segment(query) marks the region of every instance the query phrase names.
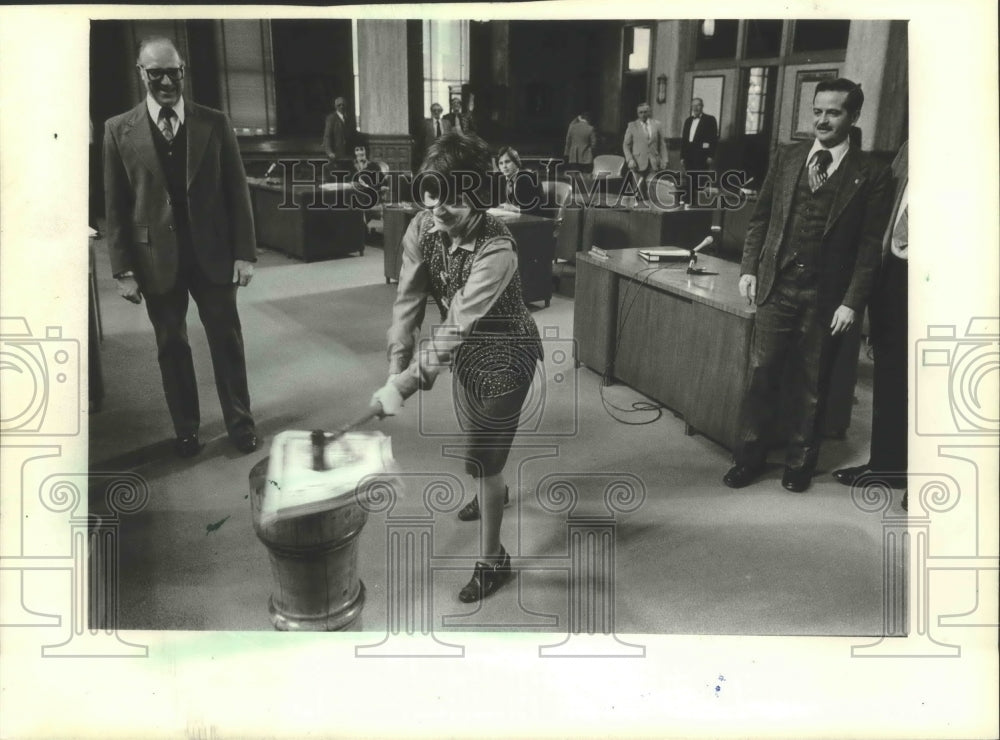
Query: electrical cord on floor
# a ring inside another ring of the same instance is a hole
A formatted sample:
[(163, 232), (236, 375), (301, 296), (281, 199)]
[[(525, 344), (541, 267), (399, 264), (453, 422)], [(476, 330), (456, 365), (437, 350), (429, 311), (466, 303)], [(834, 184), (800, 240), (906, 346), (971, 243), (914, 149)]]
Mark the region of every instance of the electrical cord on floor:
[[(627, 306), (617, 322), (615, 348), (602, 376), (600, 391), (601, 402), (607, 414), (616, 421), (624, 425), (637, 426), (655, 423), (662, 417), (665, 406), (654, 401), (646, 400), (634, 401), (629, 408), (619, 407), (607, 400), (604, 389), (613, 383), (612, 369), (622, 342), (622, 332), (637, 299), (653, 275), (661, 270), (670, 269), (670, 265), (659, 264), (638, 270), (625, 285), (625, 289), (622, 293), (621, 305)], [(646, 412), (657, 412), (653, 418), (642, 421), (632, 421), (616, 416), (615, 411), (627, 414)], [(630, 300), (628, 288), (632, 284), (636, 286)]]

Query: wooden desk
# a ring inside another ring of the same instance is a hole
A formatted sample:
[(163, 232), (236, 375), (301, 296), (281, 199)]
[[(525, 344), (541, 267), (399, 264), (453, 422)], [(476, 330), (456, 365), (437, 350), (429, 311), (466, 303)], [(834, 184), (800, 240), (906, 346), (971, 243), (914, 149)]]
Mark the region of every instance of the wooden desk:
[[(257, 178), (248, 178), (258, 244), (263, 247), (278, 250), (308, 262), (323, 260), (356, 252), (364, 254), (366, 230), (363, 210), (343, 207), (326, 207), (323, 203), (332, 204), (339, 202), (333, 192), (322, 193), (311, 185), (294, 186), (291, 207), (280, 207), (287, 200), (283, 183)], [(318, 201), (313, 208), (314, 192)]]
[(655, 208), (620, 207), (616, 208), (585, 208), (583, 229), (581, 237), (581, 250), (588, 251), (593, 245), (608, 250), (634, 247), (677, 246), (691, 249), (711, 234), (712, 211), (706, 209), (676, 210), (668, 211)]
[[(543, 302), (545, 307), (549, 306), (553, 290), (552, 269), (555, 247), (554, 229), (556, 223), (551, 219), (522, 214), (513, 214), (499, 219), (507, 226), (516, 242), (523, 297), (526, 303)], [(384, 251), (384, 275), (387, 283), (398, 279), (401, 265), (401, 240), (410, 222), (420, 209), (411, 204), (403, 205), (387, 205), (383, 207)]]
[[(687, 433), (699, 432), (732, 450), (738, 440), (738, 417), (745, 387), (754, 311), (738, 293), (739, 265), (713, 257), (701, 256), (697, 265), (717, 275), (687, 275), (685, 263), (647, 263), (632, 248), (610, 253), (606, 261), (582, 252), (577, 257), (574, 334), (577, 345), (577, 361), (610, 378), (616, 378), (662, 403), (685, 419)], [(856, 379), (860, 334), (856, 327), (842, 344), (832, 377), (824, 432), (830, 436), (842, 437), (849, 426)]]

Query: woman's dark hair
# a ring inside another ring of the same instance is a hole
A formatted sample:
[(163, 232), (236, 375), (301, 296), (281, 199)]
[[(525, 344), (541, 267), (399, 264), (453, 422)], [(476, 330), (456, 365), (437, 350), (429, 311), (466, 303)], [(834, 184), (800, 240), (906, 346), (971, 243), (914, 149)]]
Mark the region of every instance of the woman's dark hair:
[(446, 198), (453, 201), (457, 194), (478, 194), (481, 199), (491, 192), (489, 174), (491, 164), (489, 146), (478, 136), (451, 132), (440, 137), (430, 145), (414, 182), (414, 193), (426, 194), (433, 199)]
[(521, 169), (521, 160), (517, 151), (509, 146), (504, 146), (499, 149), (497, 156), (498, 162), (504, 155), (508, 156), (517, 168)]

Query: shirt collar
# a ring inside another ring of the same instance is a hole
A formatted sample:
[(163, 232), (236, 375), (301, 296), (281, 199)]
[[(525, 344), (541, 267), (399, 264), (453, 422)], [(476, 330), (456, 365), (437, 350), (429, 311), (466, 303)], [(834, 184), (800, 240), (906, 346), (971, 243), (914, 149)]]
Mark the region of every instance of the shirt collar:
[(449, 254), (453, 254), (459, 247), (468, 252), (474, 252), (475, 248), (476, 240), (475, 236), (478, 232), (479, 227), (485, 215), (483, 212), (477, 212), (473, 211), (466, 222), (465, 227), (460, 233), (450, 237), (444, 230), (439, 230), (432, 219), (431, 226), (429, 230), (430, 233), (440, 232), (446, 238), (446, 244), (450, 241), (450, 245), (448, 249)]
[[(840, 163), (846, 154), (850, 145), (849, 136), (840, 143), (833, 147), (827, 149), (833, 158), (827, 170), (828, 172), (832, 172)], [(806, 160), (807, 163), (811, 162), (814, 154), (824, 148), (818, 139), (814, 141)]]
[[(147, 94), (146, 99), (147, 110), (154, 123), (158, 123), (160, 111), (162, 107), (152, 96), (151, 94)], [(181, 96), (173, 107), (173, 109), (177, 117), (178, 125), (184, 124), (185, 120), (184, 98)]]

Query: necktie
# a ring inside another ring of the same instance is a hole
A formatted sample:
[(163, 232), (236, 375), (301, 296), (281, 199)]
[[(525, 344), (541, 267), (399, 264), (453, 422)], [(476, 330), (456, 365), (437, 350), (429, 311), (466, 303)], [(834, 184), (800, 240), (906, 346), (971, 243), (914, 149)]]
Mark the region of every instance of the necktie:
[(168, 143), (172, 142), (174, 135), (172, 120), (175, 115), (174, 109), (167, 107), (161, 107), (158, 119), (158, 127), (161, 131), (165, 139)]
[(440, 137), (441, 135), (440, 121), (439, 119), (435, 119), (435, 133), (436, 137)]
[(814, 156), (808, 171), (810, 188), (814, 192), (825, 183), (828, 178), (827, 170), (832, 161), (832, 155), (827, 149), (820, 149)]
[(650, 129), (648, 121), (644, 121), (643, 124), (647, 139), (647, 141), (650, 140), (651, 136)]

